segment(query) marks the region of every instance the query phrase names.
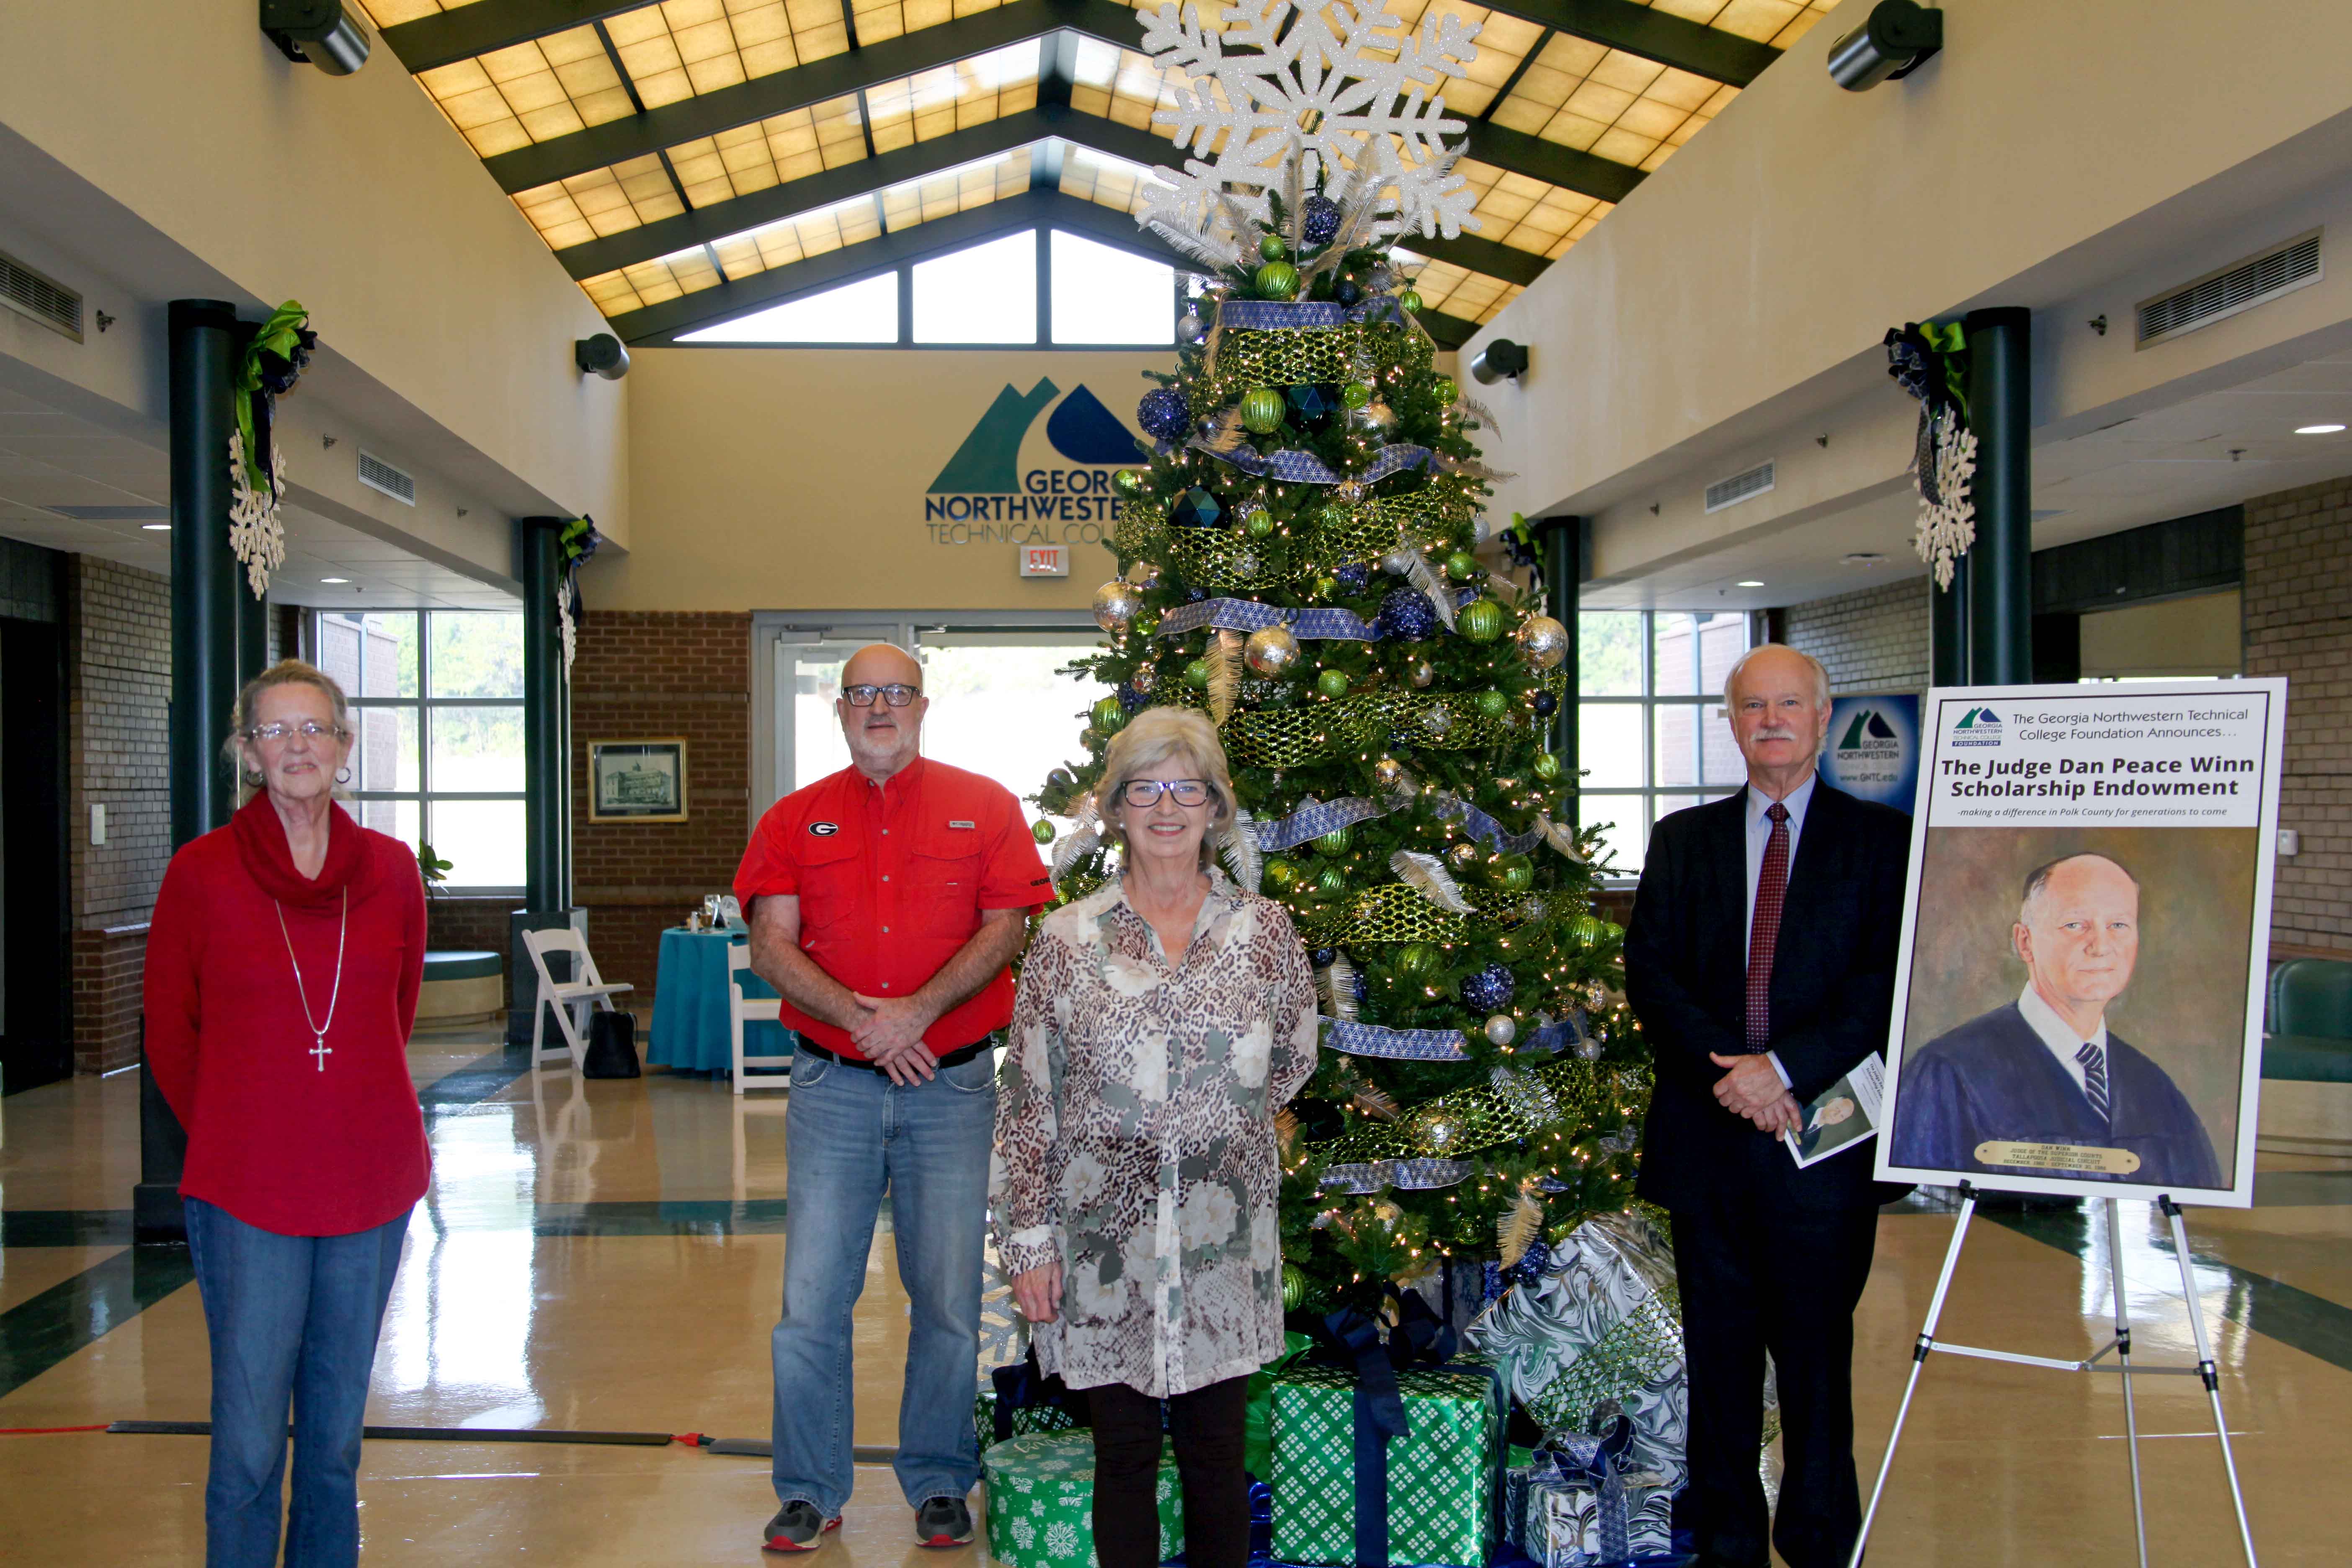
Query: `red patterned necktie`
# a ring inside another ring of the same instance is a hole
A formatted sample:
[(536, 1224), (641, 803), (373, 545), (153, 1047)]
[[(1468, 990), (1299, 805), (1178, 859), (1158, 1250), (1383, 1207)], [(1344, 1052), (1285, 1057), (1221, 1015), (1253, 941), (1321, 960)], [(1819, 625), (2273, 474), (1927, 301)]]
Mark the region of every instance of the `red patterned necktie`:
[(1760, 868), (1753, 911), (1747, 972), (1745, 1040), (1751, 1052), (1766, 1051), (1769, 1037), (1769, 992), (1778, 933), (1788, 880), (1790, 851), (1789, 812), (1782, 803), (1773, 802), (1766, 813), (1772, 825)]

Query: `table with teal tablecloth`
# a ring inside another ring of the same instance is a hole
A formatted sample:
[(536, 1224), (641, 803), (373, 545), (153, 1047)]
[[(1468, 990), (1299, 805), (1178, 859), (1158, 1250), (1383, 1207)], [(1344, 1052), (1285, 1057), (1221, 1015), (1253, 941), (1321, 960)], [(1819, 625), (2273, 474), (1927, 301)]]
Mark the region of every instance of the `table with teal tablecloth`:
[[(741, 940), (725, 931), (696, 931), (675, 927), (663, 931), (659, 947), (655, 1010), (646, 1062), (682, 1070), (730, 1072), (732, 1065), (730, 1026), (729, 950)], [(745, 1053), (748, 1058), (790, 1055), (796, 1040), (793, 1032), (773, 1022), (751, 1022), (745, 1026)], [(741, 979), (746, 997), (774, 997), (774, 989), (747, 969)]]

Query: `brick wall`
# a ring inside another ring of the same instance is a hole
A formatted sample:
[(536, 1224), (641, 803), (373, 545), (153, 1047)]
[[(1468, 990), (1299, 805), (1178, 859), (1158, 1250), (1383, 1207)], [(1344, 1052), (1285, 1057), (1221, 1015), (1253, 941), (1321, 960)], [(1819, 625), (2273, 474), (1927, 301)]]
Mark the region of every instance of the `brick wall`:
[[(66, 638), (74, 1016), (78, 1070), (105, 1071), (131, 1063), (137, 1056), (140, 970), (148, 916), (171, 852), (167, 722), (171, 665), (169, 583), (163, 576), (88, 556), (72, 556), (66, 566)], [(100, 803), (108, 807), (107, 845), (89, 845), (90, 807)]]
[(1783, 612), (1787, 645), (1815, 657), (1828, 668), (1834, 692), (1926, 689), (1929, 677), (1929, 607), (1927, 580), (1916, 578), (1790, 606)]
[[(582, 625), (571, 683), (574, 901), (588, 908), (590, 943), (604, 978), (632, 983), (637, 1007), (648, 1005), (654, 987), (660, 931), (677, 922), (707, 894), (729, 889), (750, 832), (750, 616), (740, 614), (591, 611)], [(587, 746), (593, 742), (671, 738), (685, 739), (688, 819), (681, 823), (591, 823), (588, 819)]]
[(2276, 860), (2273, 923), (2273, 944), (2352, 952), (2352, 476), (2248, 500), (2245, 504), (2245, 559), (2242, 595), (2245, 674), (2288, 677), (2290, 687), (2279, 826), (2300, 833), (2300, 853)]

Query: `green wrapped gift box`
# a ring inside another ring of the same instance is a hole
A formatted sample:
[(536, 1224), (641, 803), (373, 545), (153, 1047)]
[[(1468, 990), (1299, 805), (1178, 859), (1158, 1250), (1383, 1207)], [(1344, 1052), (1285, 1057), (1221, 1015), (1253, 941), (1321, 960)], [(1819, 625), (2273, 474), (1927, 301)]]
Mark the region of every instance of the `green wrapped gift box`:
[[(1502, 1421), (1493, 1381), (1484, 1374), (1411, 1368), (1396, 1374), (1412, 1430), (1387, 1442), (1388, 1563), (1484, 1568), (1498, 1507), (1496, 1462)], [(1328, 1366), (1294, 1365), (1276, 1374), (1274, 1393), (1274, 1558), (1288, 1564), (1350, 1564), (1355, 1563), (1354, 1373)]]
[[(1011, 1436), (1073, 1429), (1080, 1425), (1067, 1410), (1055, 1403), (1014, 1407), (1010, 1414)], [(995, 1432), (995, 1414), (999, 1397), (993, 1385), (982, 1385), (975, 1397), (974, 1421), (980, 1451), (985, 1451), (999, 1440)]]
[[(1091, 1523), (1094, 1464), (1093, 1434), (1087, 1430), (1066, 1430), (1016, 1436), (986, 1448), (982, 1458), (990, 1554), (1010, 1568), (1097, 1568)], [(1156, 1490), (1160, 1526), (1160, 1559), (1164, 1561), (1183, 1551), (1181, 1494), (1171, 1450), (1164, 1446)]]

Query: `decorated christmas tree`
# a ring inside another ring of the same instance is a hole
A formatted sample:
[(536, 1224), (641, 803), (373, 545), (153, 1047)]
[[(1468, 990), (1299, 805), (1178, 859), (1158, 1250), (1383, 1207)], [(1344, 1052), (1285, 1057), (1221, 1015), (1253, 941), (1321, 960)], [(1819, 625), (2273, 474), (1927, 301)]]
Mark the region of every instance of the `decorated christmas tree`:
[(1142, 16), (1146, 48), (1192, 79), (1158, 117), (1193, 154), (1160, 185), (1141, 220), (1198, 265), (1205, 284), (1180, 328), (1177, 363), (1140, 401), (1150, 461), (1118, 474), (1118, 575), (1094, 595), (1108, 648), (1078, 667), (1116, 689), (1087, 715), (1083, 759), (1052, 773), (1037, 802), (1077, 825), (1052, 852), (1060, 896), (1079, 898), (1114, 874), (1095, 794), (1108, 738), (1150, 703), (1204, 708), (1221, 729), (1242, 811), (1217, 852), (1235, 879), (1287, 905), (1311, 952), (1327, 1026), (1318, 1070), (1285, 1119), (1284, 1288), (1292, 1307), (1375, 1306), (1387, 1284), (1422, 1279), (1445, 1261), (1517, 1260), (1532, 1242), (1630, 1203), (1648, 1068), (1632, 1017), (1612, 1001), (1615, 931), (1590, 911), (1597, 833), (1570, 831), (1573, 788), (1546, 742), (1567, 689), (1564, 629), (1478, 556), (1487, 479), (1475, 437), (1492, 418), (1440, 373), (1396, 239), (1475, 227), (1438, 88), (1475, 58), (1475, 27), (1433, 10), (1416, 34), (1344, 1), (1307, 13), (1274, 0), (1214, 31), (1191, 6)]

